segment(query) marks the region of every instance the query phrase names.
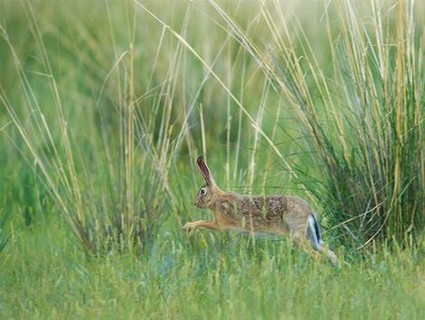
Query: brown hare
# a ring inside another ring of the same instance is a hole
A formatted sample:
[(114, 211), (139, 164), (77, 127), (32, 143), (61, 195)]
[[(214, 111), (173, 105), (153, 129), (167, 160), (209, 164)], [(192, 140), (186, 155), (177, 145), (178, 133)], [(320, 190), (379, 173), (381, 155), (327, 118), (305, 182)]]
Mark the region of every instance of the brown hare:
[(314, 250), (309, 250), (313, 255), (317, 255), (317, 252), (323, 253), (329, 258), (333, 265), (337, 265), (338, 261), (335, 254), (323, 244), (319, 226), (314, 213), (310, 206), (303, 200), (294, 196), (275, 195), (271, 196), (250, 196), (229, 192), (222, 191), (217, 185), (202, 156), (198, 156), (197, 163), (206, 183), (199, 191), (195, 201), (196, 206), (203, 209), (208, 207), (213, 213), (214, 217), (214, 221), (206, 221), (202, 220), (186, 223), (183, 228), (188, 231), (198, 228), (204, 228), (216, 230), (224, 230), (231, 229), (242, 230), (254, 233), (268, 233), (292, 237), (298, 244), (305, 248), (310, 244)]

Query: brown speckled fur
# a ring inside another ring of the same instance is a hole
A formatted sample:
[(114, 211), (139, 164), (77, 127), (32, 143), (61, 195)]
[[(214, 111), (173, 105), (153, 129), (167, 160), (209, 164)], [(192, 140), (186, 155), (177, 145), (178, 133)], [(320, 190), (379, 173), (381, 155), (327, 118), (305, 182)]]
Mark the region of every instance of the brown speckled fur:
[[(295, 196), (274, 195), (270, 196), (251, 196), (243, 195), (231, 192), (224, 192), (217, 186), (211, 174), (202, 157), (198, 157), (197, 163), (206, 182), (199, 191), (195, 201), (195, 205), (200, 208), (211, 210), (214, 216), (214, 221), (207, 221), (201, 220), (187, 223), (183, 228), (188, 231), (198, 228), (204, 228), (216, 230), (236, 229), (248, 231), (254, 233), (268, 233), (286, 236), (290, 236), (304, 247), (308, 244), (307, 232), (309, 216), (315, 216), (313, 211), (307, 202)], [(335, 254), (326, 247), (322, 247), (318, 250), (325, 253), (335, 265), (337, 260)]]

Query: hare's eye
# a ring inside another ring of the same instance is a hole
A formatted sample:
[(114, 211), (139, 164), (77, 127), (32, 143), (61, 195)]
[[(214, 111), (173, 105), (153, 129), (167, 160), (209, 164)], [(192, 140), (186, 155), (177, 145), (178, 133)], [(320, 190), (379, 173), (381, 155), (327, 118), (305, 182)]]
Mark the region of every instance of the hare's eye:
[(201, 188), (200, 193), (202, 196), (206, 195), (207, 191), (207, 189), (205, 188)]

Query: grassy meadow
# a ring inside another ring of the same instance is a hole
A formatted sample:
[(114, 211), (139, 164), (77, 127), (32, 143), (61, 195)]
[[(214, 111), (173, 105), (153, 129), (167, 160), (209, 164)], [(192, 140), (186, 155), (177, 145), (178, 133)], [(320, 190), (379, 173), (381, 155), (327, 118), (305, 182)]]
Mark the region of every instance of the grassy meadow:
[[(0, 319), (395, 319), (422, 319), (425, 315), (425, 98), (425, 6), (419, 1), (398, 0), (336, 1), (315, 0), (241, 1), (125, 0), (121, 1), (2, 0), (0, 6)], [(226, 190), (250, 194), (295, 194), (307, 200), (316, 209), (325, 240), (343, 262), (338, 269), (326, 261), (318, 262), (283, 239), (222, 232), (196, 231), (189, 235), (181, 229), (186, 222), (209, 217), (210, 213), (196, 209), (192, 203), (203, 180), (196, 166), (196, 158), (203, 153), (219, 185)]]

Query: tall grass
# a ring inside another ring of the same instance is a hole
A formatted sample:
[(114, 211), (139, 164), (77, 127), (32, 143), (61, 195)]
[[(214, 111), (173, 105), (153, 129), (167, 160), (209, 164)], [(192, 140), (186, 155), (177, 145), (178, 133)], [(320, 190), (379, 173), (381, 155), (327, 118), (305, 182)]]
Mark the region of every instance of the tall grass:
[[(186, 216), (177, 215), (178, 207), (191, 201), (188, 189), (196, 180), (196, 170), (190, 162), (204, 152), (214, 167), (224, 167), (220, 180), (226, 188), (238, 188), (243, 191), (267, 193), (272, 186), (285, 193), (295, 191), (323, 208), (325, 226), (344, 244), (353, 249), (364, 248), (375, 241), (393, 238), (402, 241), (422, 233), (424, 204), (423, 91), (423, 42), (420, 37), (422, 17), (416, 14), (423, 5), (411, 2), (315, 2), (312, 14), (305, 14), (304, 2), (250, 2), (243, 6), (238, 2), (173, 2), (173, 10), (163, 10), (170, 3), (127, 1), (122, 5), (93, 3), (89, 6), (102, 17), (95, 21), (85, 10), (72, 7), (61, 22), (61, 15), (52, 15), (48, 5), (21, 1), (24, 17), (12, 2), (3, 4), (11, 14), (3, 19), (1, 30), (4, 61), (13, 62), (4, 65), (18, 82), (12, 85), (2, 79), (0, 101), (7, 113), (2, 131), (17, 148), (48, 190), (79, 240), (91, 252), (112, 244), (151, 243), (161, 224), (170, 213), (178, 223)], [(16, 34), (11, 31), (14, 18), (30, 26)], [(189, 168), (193, 173), (184, 179), (181, 175)]]
[[(3, 80), (1, 86), (1, 103), (7, 115), (3, 133), (20, 152), (29, 169), (40, 178), (76, 236), (89, 253), (117, 245), (122, 249), (131, 243), (151, 244), (165, 218), (176, 212), (175, 205), (192, 196), (184, 188), (187, 179), (176, 171), (179, 149), (188, 154), (187, 161), (193, 160), (202, 151), (211, 150), (211, 145), (227, 144), (227, 154), (224, 158), (220, 151), (215, 158), (226, 159), (226, 177), (239, 178), (237, 161), (233, 170), (230, 166), (231, 146), (236, 144), (239, 153), (243, 139), (253, 136), (242, 132), (246, 125), (239, 111), (235, 117), (230, 105), (241, 102), (234, 96), (230, 101), (227, 94), (239, 86), (241, 93), (262, 81), (233, 80), (230, 68), (239, 68), (248, 73), (254, 64), (247, 60), (243, 48), (235, 47), (225, 31), (219, 33), (217, 43), (221, 43), (217, 52), (212, 50), (212, 60), (200, 63), (190, 55), (187, 44), (170, 36), (164, 27), (147, 32), (153, 23), (145, 12), (141, 14), (137, 5), (130, 1), (119, 7), (111, 4), (91, 4), (92, 11), (103, 13), (95, 29), (88, 14), (73, 8), (62, 22), (60, 15), (53, 15), (47, 4), (23, 1), (18, 5), (23, 9), (24, 17), (12, 2), (2, 4), (10, 15), (4, 17), (1, 28), (3, 55), (10, 63), (5, 65), (14, 78), (19, 80), (13, 87)], [(196, 8), (189, 4), (172, 13), (173, 22), (169, 26), (183, 33), (191, 31), (191, 14)], [(211, 77), (225, 89), (226, 95), (217, 94), (217, 87), (205, 85)], [(252, 93), (252, 105), (261, 100), (264, 107), (268, 90), (265, 86), (265, 93), (259, 98)], [(13, 33), (13, 25), (18, 22), (29, 25), (28, 29)], [(33, 47), (22, 49), (21, 38), (30, 39)], [(204, 118), (209, 122), (199, 130), (192, 129)], [(227, 105), (227, 114), (214, 106), (221, 103)], [(262, 118), (260, 113), (257, 120), (251, 119), (260, 130)], [(200, 52), (204, 46), (208, 55), (211, 49), (203, 45), (191, 52)], [(250, 178), (253, 184), (254, 171), (251, 165)], [(227, 57), (224, 63), (219, 60), (223, 56)], [(212, 135), (214, 131), (219, 132), (219, 137)], [(168, 179), (172, 170), (173, 180)], [(256, 158), (254, 150), (251, 162)], [(62, 4), (65, 13), (67, 5)]]
[[(77, 108), (78, 97), (65, 91), (63, 82), (59, 82), (53, 59), (46, 46), (46, 33), (41, 27), (39, 13), (43, 11), (29, 2), (23, 2), (30, 39), (36, 43), (34, 50), (41, 62), (30, 71), (12, 41), (7, 26), (1, 27), (3, 41), (9, 51), (6, 56), (14, 64), (19, 83), (20, 96), (16, 99), (1, 85), (1, 102), (10, 119), (9, 125), (3, 131), (16, 146), (29, 166), (44, 184), (76, 236), (89, 254), (112, 249), (126, 250), (134, 245), (144, 246), (151, 244), (175, 199), (167, 178), (169, 170), (174, 166), (177, 151), (183, 142), (186, 124), (174, 130), (171, 115), (173, 111), (171, 79), (151, 88), (151, 82), (145, 90), (136, 92), (135, 77), (135, 43), (131, 42), (133, 35), (130, 30), (128, 48), (117, 53), (115, 61), (111, 60), (110, 70), (101, 84), (98, 96), (80, 101), (87, 105)], [(144, 105), (148, 95), (157, 96), (149, 105), (149, 120), (145, 116)], [(67, 39), (57, 39), (66, 43)]]
[(337, 204), (332, 210), (348, 214), (349, 221), (336, 215), (335, 223), (339, 223), (354, 236), (358, 246), (365, 246), (375, 239), (388, 239), (393, 237), (402, 243), (412, 234), (414, 238), (422, 233), (425, 221), (423, 213), (425, 209), (424, 194), (425, 171), (424, 152), (424, 105), (423, 92), (424, 84), (423, 69), (423, 57), (424, 49), (423, 36), (417, 35), (415, 30), (422, 22), (414, 14), (415, 10), (420, 10), (419, 5), (409, 1), (398, 1), (394, 7), (371, 1), (369, 9), (372, 13), (369, 21), (360, 21), (354, 18), (365, 12), (360, 8), (349, 5), (341, 6), (342, 24), (342, 41), (334, 46), (334, 59), (341, 55), (347, 64), (339, 63), (335, 64), (335, 77), (344, 93), (338, 101), (348, 107), (349, 113), (344, 136), (354, 135), (357, 139), (345, 138), (338, 153), (327, 152), (335, 164), (339, 164), (340, 170), (328, 160), (328, 172), (333, 173), (334, 181), (329, 181), (331, 200)]

